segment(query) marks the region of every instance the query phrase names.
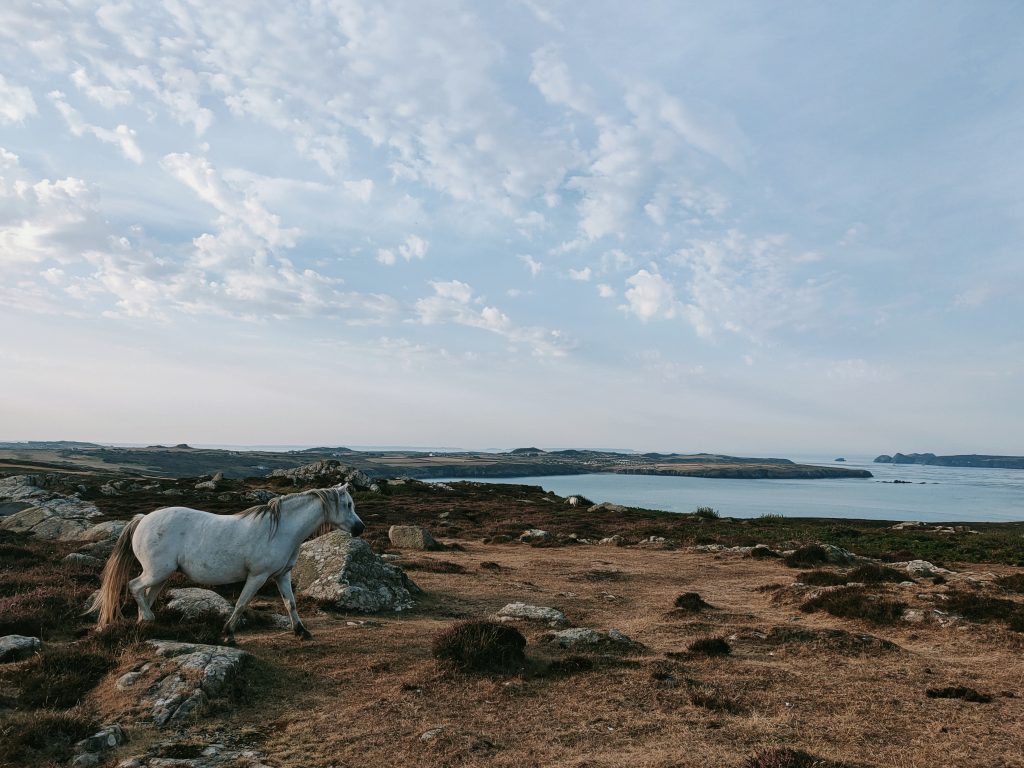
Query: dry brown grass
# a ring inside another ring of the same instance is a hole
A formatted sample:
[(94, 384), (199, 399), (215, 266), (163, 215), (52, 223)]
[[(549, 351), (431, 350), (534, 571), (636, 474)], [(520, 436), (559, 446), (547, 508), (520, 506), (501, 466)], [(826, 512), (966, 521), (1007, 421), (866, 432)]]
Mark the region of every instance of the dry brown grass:
[[(952, 625), (895, 623), (868, 628), (860, 619), (805, 612), (756, 589), (761, 584), (792, 581), (792, 574), (780, 561), (686, 552), (588, 546), (538, 550), (517, 544), (485, 545), (463, 538), (465, 550), (445, 553), (445, 560), (464, 566), (465, 573), (416, 572), (416, 581), (427, 592), (412, 612), (374, 617), (375, 624), (349, 625), (352, 616), (306, 612), (303, 618), (316, 637), (309, 643), (297, 642), (287, 631), (262, 628), (241, 629), (238, 643), (256, 655), (254, 696), (198, 725), (189, 737), (196, 742), (217, 740), (226, 731), (267, 755), (267, 762), (280, 768), (326, 768), (330, 766), (466, 766), (611, 768), (626, 765), (648, 768), (816, 765), (783, 762), (782, 748), (813, 756), (827, 766), (1024, 768), (1018, 748), (1024, 719), (1023, 639), (1000, 623)], [(526, 639), (527, 670), (521, 674), (490, 676), (452, 674), (440, 668), (432, 654), (431, 639), (457, 621), (481, 619), (514, 600), (563, 608), (579, 626), (619, 629), (649, 647), (642, 657), (610, 662), (598, 656), (565, 653), (539, 641), (547, 628), (518, 624)], [(120, 666), (86, 697), (78, 710), (110, 717), (124, 700), (112, 685)], [(666, 659), (700, 638), (725, 637), (733, 650), (726, 660), (696, 656)], [(680, 594), (696, 591), (717, 610), (668, 619), (663, 612)], [(987, 705), (926, 696), (927, 689), (959, 686), (994, 694)], [(132, 744), (118, 751), (112, 765), (157, 736), (136, 725)], [(117, 649), (145, 637), (126, 624), (110, 642)], [(623, 581), (579, 578), (594, 570), (629, 574)], [(27, 748), (22, 766), (41, 765), (48, 758)], [(481, 567), (482, 563), (500, 563), (500, 571)], [(420, 736), (439, 727), (434, 739)], [(0, 715), (4, 728), (14, 715)]]

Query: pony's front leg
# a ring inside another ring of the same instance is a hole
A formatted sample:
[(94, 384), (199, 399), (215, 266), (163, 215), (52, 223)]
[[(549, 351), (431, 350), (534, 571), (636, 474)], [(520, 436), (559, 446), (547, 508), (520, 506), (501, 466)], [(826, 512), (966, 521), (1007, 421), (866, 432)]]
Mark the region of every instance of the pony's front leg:
[(297, 611), (297, 607), (291, 583), (291, 574), (290, 570), (275, 578), (275, 580), (289, 616), (293, 632), (303, 640), (307, 640), (312, 638), (311, 634), (302, 623)]
[(224, 626), (225, 640), (229, 645), (235, 644), (234, 629), (238, 619), (251, 600), (266, 581), (270, 574), (264, 573), (256, 574), (250, 573), (247, 579), (233, 611)]

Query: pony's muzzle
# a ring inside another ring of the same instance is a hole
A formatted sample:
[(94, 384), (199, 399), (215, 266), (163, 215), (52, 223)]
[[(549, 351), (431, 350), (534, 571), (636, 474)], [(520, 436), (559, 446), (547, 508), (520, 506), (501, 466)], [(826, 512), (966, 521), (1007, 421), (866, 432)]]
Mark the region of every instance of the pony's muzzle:
[(361, 535), (365, 529), (365, 525), (360, 521), (353, 524), (351, 528), (351, 532), (352, 536), (357, 537)]

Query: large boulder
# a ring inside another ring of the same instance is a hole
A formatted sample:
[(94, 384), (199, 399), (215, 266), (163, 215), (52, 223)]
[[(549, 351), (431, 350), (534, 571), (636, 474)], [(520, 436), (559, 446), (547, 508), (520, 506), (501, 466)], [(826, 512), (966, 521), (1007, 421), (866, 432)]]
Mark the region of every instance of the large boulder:
[(9, 635), (0, 638), (0, 663), (4, 663), (16, 661), (30, 656), (42, 647), (39, 638), (19, 635)]
[(248, 652), (233, 647), (155, 640), (148, 642), (154, 651), (154, 658), (139, 664), (118, 679), (116, 687), (130, 696), (129, 712), (150, 719), (159, 727), (183, 724), (202, 716), (208, 709), (211, 700), (229, 695), (235, 678), (241, 673), (252, 657)]
[(94, 542), (112, 540), (116, 540), (126, 525), (126, 521), (115, 521), (111, 520), (96, 524), (87, 529), (80, 538), (85, 541)]
[(295, 468), (274, 470), (270, 473), (270, 477), (281, 477), (291, 479), (295, 485), (313, 483), (324, 485), (331, 485), (343, 482), (348, 482), (360, 488), (367, 488), (371, 483), (369, 477), (362, 471), (354, 467), (343, 464), (336, 460), (322, 460)]
[(444, 549), (443, 545), (439, 544), (425, 527), (412, 525), (392, 525), (388, 531), (388, 535), (391, 545), (400, 548), (427, 550), (435, 551)]
[(414, 605), (413, 594), (421, 591), (398, 566), (385, 562), (371, 550), (369, 544), (342, 531), (333, 531), (301, 545), (298, 559), (292, 572), (293, 581), (300, 594), (322, 601), (337, 609), (371, 613), (383, 611), (401, 611)]

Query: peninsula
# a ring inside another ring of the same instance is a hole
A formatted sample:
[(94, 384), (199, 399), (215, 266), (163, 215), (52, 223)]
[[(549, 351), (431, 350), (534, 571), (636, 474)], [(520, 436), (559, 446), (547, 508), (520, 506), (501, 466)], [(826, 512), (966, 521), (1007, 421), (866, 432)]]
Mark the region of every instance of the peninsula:
[(117, 447), (86, 443), (50, 443), (0, 443), (0, 470), (19, 471), (112, 471), (126, 474), (162, 477), (205, 474), (219, 472), (233, 478), (266, 476), (275, 470), (290, 469), (318, 460), (339, 459), (373, 477), (402, 476), (423, 479), (451, 477), (478, 478), (499, 478), (606, 473), (683, 476), (712, 478), (763, 479), (871, 478), (872, 474), (866, 470), (799, 464), (783, 458), (751, 458), (705, 453), (695, 454), (629, 453), (587, 450), (544, 451), (536, 448), (522, 448), (503, 453), (463, 451), (431, 452), (411, 450), (357, 451), (342, 447), (322, 447), (289, 451), (234, 450), (195, 448), (183, 443), (175, 446)]
[(932, 453), (917, 453), (907, 454), (897, 453), (893, 455), (880, 455), (874, 459), (874, 463), (908, 464), (931, 465), (953, 467), (968, 467), (1018, 469), (1024, 469), (1024, 456), (980, 455), (979, 454), (938, 456)]

